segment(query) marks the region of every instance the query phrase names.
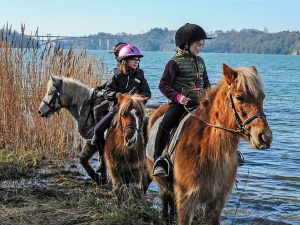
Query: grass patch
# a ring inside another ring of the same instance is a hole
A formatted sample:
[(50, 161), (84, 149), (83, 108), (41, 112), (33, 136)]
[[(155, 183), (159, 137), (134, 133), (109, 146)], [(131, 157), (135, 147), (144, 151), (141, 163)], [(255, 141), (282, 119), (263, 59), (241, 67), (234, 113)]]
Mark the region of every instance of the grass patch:
[(27, 177), (32, 175), (34, 167), (35, 168), (37, 168), (44, 157), (42, 155), (31, 152), (24, 153), (18, 150), (13, 150), (1, 149), (0, 152), (0, 180), (8, 178), (12, 179), (16, 179), (22, 177)]

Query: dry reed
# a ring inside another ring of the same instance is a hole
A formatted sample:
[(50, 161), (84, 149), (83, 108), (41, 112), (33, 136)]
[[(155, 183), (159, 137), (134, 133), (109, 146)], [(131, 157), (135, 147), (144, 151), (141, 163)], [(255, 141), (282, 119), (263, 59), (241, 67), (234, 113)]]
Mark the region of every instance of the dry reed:
[(36, 39), (38, 35), (25, 39), (24, 32), (25, 27), (22, 25), (22, 38), (16, 38), (15, 33), (7, 26), (0, 30), (0, 149), (16, 149), (21, 151), (24, 155), (32, 151), (36, 154), (48, 154), (62, 158), (69, 158), (74, 157), (75, 150), (74, 145), (77, 141), (76, 138), (75, 125), (72, 118), (66, 111), (62, 110), (60, 115), (55, 115), (47, 119), (39, 117), (38, 108), (43, 97), (46, 91), (46, 85), (50, 74), (75, 78), (92, 87), (100, 83), (104, 69), (102, 59), (94, 57), (90, 57), (85, 50), (77, 51), (72, 48), (67, 50), (63, 49), (59, 46), (49, 43), (40, 48), (37, 43)]

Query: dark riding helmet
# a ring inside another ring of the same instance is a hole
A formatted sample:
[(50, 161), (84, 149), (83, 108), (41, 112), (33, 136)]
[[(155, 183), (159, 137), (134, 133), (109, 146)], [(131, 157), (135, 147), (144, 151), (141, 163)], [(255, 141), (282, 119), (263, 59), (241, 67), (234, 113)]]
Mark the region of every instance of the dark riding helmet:
[(115, 57), (116, 58), (117, 58), (120, 51), (123, 47), (127, 45), (127, 43), (123, 42), (119, 42), (115, 45), (114, 46), (114, 47), (112, 51), (110, 51), (110, 53), (114, 53)]
[(189, 43), (203, 39), (211, 39), (213, 38), (208, 38), (203, 28), (198, 25), (194, 24), (186, 23), (186, 24), (178, 29), (175, 35), (175, 38), (176, 46), (183, 49), (186, 43), (191, 44)]

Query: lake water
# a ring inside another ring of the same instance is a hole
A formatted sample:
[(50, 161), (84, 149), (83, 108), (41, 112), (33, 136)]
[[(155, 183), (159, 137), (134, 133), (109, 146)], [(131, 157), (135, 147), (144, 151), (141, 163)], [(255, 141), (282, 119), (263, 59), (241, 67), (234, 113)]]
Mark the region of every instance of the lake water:
[[(246, 161), (245, 165), (238, 168), (238, 182), (237, 187), (234, 187), (231, 195), (222, 214), (222, 224), (290, 224), (295, 225), (300, 223), (300, 110), (300, 56), (280, 55), (232, 54), (200, 53), (206, 63), (208, 73), (211, 83), (215, 83), (221, 78), (222, 70), (222, 62), (233, 67), (255, 65), (264, 83), (266, 97), (264, 105), (265, 112), (270, 126), (273, 132), (273, 142), (270, 150), (253, 150), (245, 141), (240, 144), (239, 149), (243, 154)], [(144, 71), (150, 86), (153, 96), (151, 100), (154, 103), (167, 101), (158, 90), (158, 84), (166, 63), (174, 53), (171, 52), (143, 52), (144, 56), (141, 61), (140, 66)], [(89, 51), (89, 54), (103, 57), (108, 71), (116, 65), (113, 56), (106, 51)], [(157, 190), (153, 183), (152, 190)]]

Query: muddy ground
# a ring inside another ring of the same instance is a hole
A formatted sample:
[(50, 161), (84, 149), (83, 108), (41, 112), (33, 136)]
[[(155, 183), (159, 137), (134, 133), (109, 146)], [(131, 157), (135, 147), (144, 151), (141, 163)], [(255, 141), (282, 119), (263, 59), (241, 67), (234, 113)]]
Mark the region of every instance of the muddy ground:
[(3, 157), (3, 155), (12, 154), (5, 150), (0, 150), (0, 225), (22, 224), (59, 224), (63, 225), (70, 224), (105, 224), (109, 225), (118, 224), (146, 224), (163, 224), (159, 216), (159, 211), (155, 209), (153, 199), (149, 193), (144, 197), (134, 198), (130, 194), (120, 202), (113, 192), (110, 185), (102, 186), (97, 186), (92, 180), (85, 177), (77, 161), (69, 162), (56, 162), (54, 163), (44, 159), (36, 164), (29, 165), (17, 160), (12, 162), (10, 157)]

